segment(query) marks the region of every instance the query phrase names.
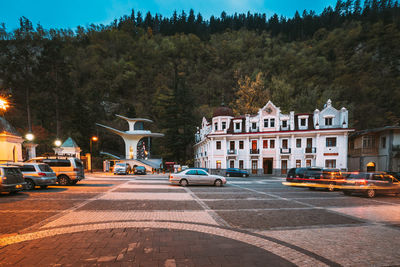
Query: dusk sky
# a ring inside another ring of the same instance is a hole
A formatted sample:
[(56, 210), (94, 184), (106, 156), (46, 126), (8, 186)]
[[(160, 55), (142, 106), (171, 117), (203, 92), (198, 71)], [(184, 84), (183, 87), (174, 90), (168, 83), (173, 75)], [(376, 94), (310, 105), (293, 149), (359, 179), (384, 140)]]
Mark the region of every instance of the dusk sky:
[(187, 14), (192, 7), (196, 14), (200, 12), (206, 20), (212, 15), (219, 16), (223, 10), (228, 14), (253, 12), (251, 13), (266, 13), (268, 17), (275, 13), (288, 17), (292, 17), (297, 9), (301, 14), (304, 9), (316, 11), (318, 13), (322, 12), (324, 7), (335, 5), (336, 0), (305, 0), (301, 1), (295, 0), (206, 0), (199, 1), (187, 0), (148, 0), (144, 1), (124, 0), (38, 0), (34, 1), (30, 0), (0, 0), (0, 23), (5, 23), (8, 31), (16, 28), (20, 25), (18, 21), (20, 17), (24, 16), (31, 20), (34, 25), (39, 23), (45, 28), (69, 28), (73, 29), (79, 26), (86, 26), (92, 23), (97, 24), (108, 24), (115, 19), (117, 19), (124, 15), (129, 15), (134, 8), (135, 12), (140, 11), (144, 14), (150, 11), (153, 15), (157, 13), (161, 14), (165, 17), (170, 17), (175, 9), (179, 14), (183, 9)]

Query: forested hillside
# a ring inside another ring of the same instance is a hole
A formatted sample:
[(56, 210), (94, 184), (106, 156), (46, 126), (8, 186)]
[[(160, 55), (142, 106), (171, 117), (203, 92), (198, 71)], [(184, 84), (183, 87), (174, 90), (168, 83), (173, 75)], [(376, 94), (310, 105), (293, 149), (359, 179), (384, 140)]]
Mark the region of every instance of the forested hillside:
[(192, 11), (168, 18), (157, 15), (133, 13), (107, 25), (94, 25), (74, 31), (61, 29), (44, 29), (39, 25), (35, 26), (26, 18), (20, 18), (20, 28), (10, 32), (4, 25), (0, 26), (0, 85), (2, 92), (12, 103), (12, 107), (4, 116), (23, 133), (28, 132), (28, 117), (31, 118), (32, 129), (37, 138), (39, 152), (51, 151), (52, 143), (57, 135), (62, 139), (71, 136), (84, 150), (88, 150), (90, 135), (100, 134), (99, 150), (123, 154), (122, 141), (96, 127), (96, 122), (127, 130), (127, 123), (117, 118), (113, 114), (149, 118), (155, 121), (152, 130), (165, 133), (167, 137), (153, 140), (153, 152), (170, 161), (191, 161), (194, 133), (203, 116), (210, 117), (214, 108), (225, 102), (238, 114), (251, 113), (271, 100), (284, 111), (311, 112), (316, 108), (321, 109), (328, 98), (332, 99), (334, 107), (348, 107), (350, 115), (350, 126), (359, 129), (397, 124), (400, 120), (400, 9), (398, 1), (382, 0), (366, 1), (362, 6), (359, 0), (343, 1), (338, 1), (335, 8), (327, 8), (320, 14), (305, 11), (289, 19), (275, 15), (268, 18), (263, 14), (224, 14), (206, 19)]

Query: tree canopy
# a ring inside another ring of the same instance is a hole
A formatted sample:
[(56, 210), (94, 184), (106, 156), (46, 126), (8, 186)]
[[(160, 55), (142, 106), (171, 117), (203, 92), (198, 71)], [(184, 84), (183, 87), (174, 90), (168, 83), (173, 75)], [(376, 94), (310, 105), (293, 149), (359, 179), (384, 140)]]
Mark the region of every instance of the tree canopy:
[(151, 118), (156, 123), (146, 126), (156, 131), (165, 133), (165, 138), (153, 139), (153, 153), (167, 160), (190, 163), (196, 127), (200, 125), (202, 116), (210, 117), (214, 108), (223, 102), (228, 103), (238, 114), (251, 113), (271, 100), (284, 111), (311, 112), (316, 108), (321, 108), (329, 97), (337, 107), (345, 106), (350, 111), (350, 126), (359, 129), (397, 124), (400, 120), (400, 9), (398, 1), (382, 0), (365, 1), (362, 7), (359, 0), (337, 1), (335, 8), (327, 7), (319, 16), (312, 11), (297, 12), (293, 18), (284, 18), (275, 14), (269, 18), (264, 14), (226, 14), (206, 20), (192, 10), (188, 13), (175, 14), (170, 18), (149, 14), (133, 13), (107, 25), (92, 25), (85, 28), (79, 27), (74, 31), (67, 29), (43, 29), (42, 25), (33, 26), (29, 19), (21, 17), (19, 29), (8, 32), (4, 24), (0, 24), (0, 85), (4, 94), (11, 95), (12, 107), (6, 114), (8, 120), (25, 134), (30, 123), (39, 143), (39, 153), (50, 151), (54, 137), (65, 138), (71, 135), (84, 150), (88, 150), (91, 134), (100, 133), (100, 149), (122, 155), (122, 141), (96, 127), (96, 122), (123, 129), (127, 126), (113, 114)]

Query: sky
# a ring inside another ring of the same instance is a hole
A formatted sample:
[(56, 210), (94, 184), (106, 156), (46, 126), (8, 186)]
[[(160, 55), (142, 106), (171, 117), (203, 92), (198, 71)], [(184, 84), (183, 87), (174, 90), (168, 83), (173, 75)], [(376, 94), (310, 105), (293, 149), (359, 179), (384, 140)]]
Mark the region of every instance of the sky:
[(78, 26), (87, 26), (91, 24), (102, 24), (106, 25), (114, 20), (126, 15), (130, 15), (132, 9), (146, 14), (149, 10), (154, 16), (156, 12), (166, 17), (170, 17), (176, 9), (179, 15), (183, 9), (188, 14), (191, 8), (197, 13), (201, 13), (204, 19), (209, 19), (210, 15), (219, 16), (223, 10), (229, 15), (236, 13), (266, 13), (268, 17), (275, 13), (288, 17), (292, 17), (297, 9), (301, 14), (304, 9), (313, 10), (318, 13), (322, 12), (325, 7), (335, 5), (336, 0), (227, 0), (141, 0), (143, 1), (133, 0), (0, 0), (0, 23), (4, 23), (8, 32), (19, 27), (19, 18), (23, 16), (27, 17), (35, 27), (39, 22), (45, 29), (54, 28), (67, 28), (74, 29)]

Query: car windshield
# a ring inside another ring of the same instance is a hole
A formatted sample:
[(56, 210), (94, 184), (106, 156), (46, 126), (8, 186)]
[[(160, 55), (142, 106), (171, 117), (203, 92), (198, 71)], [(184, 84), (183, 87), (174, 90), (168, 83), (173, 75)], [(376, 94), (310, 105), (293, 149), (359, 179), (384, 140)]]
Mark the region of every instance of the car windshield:
[(117, 163), (116, 166), (121, 167), (125, 167), (125, 164), (123, 163)]
[(75, 163), (77, 167), (83, 167), (82, 161), (78, 159), (75, 159)]
[(146, 169), (142, 166), (137, 166), (136, 169), (139, 170), (143, 170)]
[(51, 168), (46, 164), (40, 164), (39, 167), (40, 171), (45, 172), (53, 172)]

